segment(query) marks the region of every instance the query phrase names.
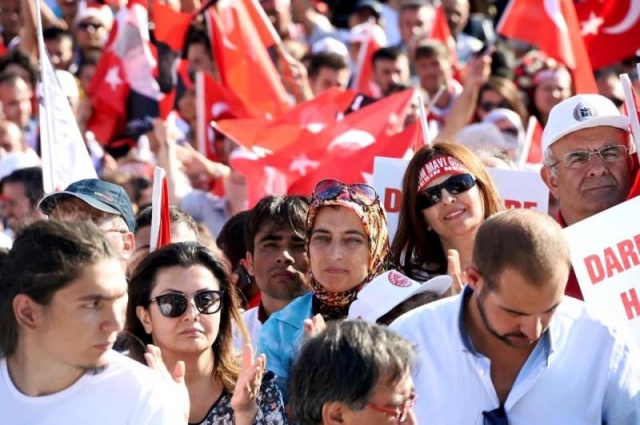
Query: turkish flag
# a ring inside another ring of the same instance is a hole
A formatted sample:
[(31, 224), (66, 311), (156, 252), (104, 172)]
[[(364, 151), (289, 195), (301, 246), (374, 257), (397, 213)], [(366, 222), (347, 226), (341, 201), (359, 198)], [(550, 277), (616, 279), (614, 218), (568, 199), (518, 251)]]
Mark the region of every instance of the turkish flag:
[(289, 96), (284, 87), (280, 77), (264, 46), (263, 42), (242, 2), (223, 0), (217, 3), (218, 13), (212, 8), (207, 10), (205, 14), (211, 34), (214, 53), (224, 86), (230, 89), (246, 104), (251, 104), (266, 117), (277, 117), (292, 107)]
[(502, 16), (496, 31), (503, 36), (518, 39), (534, 45), (551, 57), (565, 64), (572, 74), (574, 86), (576, 93), (598, 93), (589, 58), (581, 33), (580, 24), (577, 17), (575, 8), (571, 0), (511, 0)]
[(162, 247), (171, 243), (171, 225), (169, 207), (169, 202), (168, 185), (166, 179), (166, 173), (164, 169), (160, 167), (155, 167), (154, 174), (154, 178), (152, 192), (152, 216), (150, 240), (150, 251), (152, 252)]
[(246, 10), (257, 33), (264, 46), (268, 48), (278, 45), (281, 41), (270, 20), (262, 7), (258, 2), (258, 0), (239, 0), (243, 5)]
[(524, 156), (526, 153), (526, 164), (542, 164), (543, 160), (542, 143), (542, 138), (543, 128), (535, 116), (531, 116), (529, 119), (528, 125), (525, 137), (525, 146), (528, 146), (528, 152), (523, 152)]
[(631, 123), (630, 127), (636, 146), (636, 155), (633, 159), (632, 167), (635, 171), (636, 175), (635, 180), (627, 199), (630, 199), (640, 195), (640, 171), (638, 165), (640, 154), (638, 150), (638, 145), (640, 142), (640, 98), (634, 88), (628, 75), (623, 73), (620, 77), (624, 92), (625, 98), (625, 112), (630, 119)]
[(249, 149), (258, 145), (262, 148), (271, 151), (277, 151), (307, 137), (311, 137), (334, 122), (338, 116), (348, 109), (356, 96), (355, 92), (342, 90), (338, 88), (332, 88), (314, 99), (301, 103), (274, 120), (269, 120), (262, 118), (226, 120), (219, 121), (215, 124), (216, 128), (239, 144)]
[(396, 134), (401, 127), (414, 91), (410, 89), (385, 98), (345, 116), (339, 115), (335, 118), (333, 123), (317, 133), (310, 133), (275, 152), (267, 151), (255, 145), (251, 151), (254, 155), (253, 160), (231, 160), (231, 166), (246, 177), (250, 204), (258, 199), (254, 192), (270, 194), (264, 187), (264, 171), (262, 167), (269, 167), (278, 182), (280, 192), (271, 194), (283, 194), (289, 191), (298, 181), (326, 164), (333, 164), (335, 169), (338, 158), (357, 154), (380, 138)]
[(209, 74), (202, 72), (196, 72), (196, 94), (197, 130), (198, 151), (210, 159), (216, 159), (217, 155), (214, 146), (213, 133), (211, 130), (211, 123), (218, 120), (233, 117), (242, 118), (258, 116), (259, 113), (247, 105), (230, 90), (224, 87)]
[(579, 0), (574, 2), (576, 11), (581, 27), (581, 34), (590, 56), (593, 68), (597, 69), (611, 65), (623, 59), (633, 56), (640, 46), (640, 2), (636, 0)]
[(392, 135), (384, 134), (376, 138), (374, 143), (360, 150), (349, 150), (334, 156), (328, 161), (323, 162), (321, 166), (300, 179), (291, 186), (288, 192), (291, 195), (301, 195), (310, 196), (316, 184), (320, 181), (326, 179), (335, 179), (347, 184), (362, 183), (373, 184), (373, 169), (375, 157), (402, 158), (415, 142), (419, 135), (417, 122), (413, 122), (409, 127), (399, 133)]
[(373, 80), (373, 65), (372, 61), (374, 53), (382, 47), (381, 40), (377, 40), (373, 33), (374, 29), (375, 23), (369, 22), (366, 23), (367, 29), (366, 39), (361, 46), (361, 51), (359, 55), (357, 68), (358, 72), (352, 83), (352, 88), (358, 92), (374, 98), (379, 98), (383, 95), (378, 87)]
[(452, 35), (443, 8), (441, 4), (436, 7), (434, 23), (430, 36), (430, 38), (441, 42), (449, 48), (451, 63), (454, 69), (459, 69), (459, 62), (457, 56), (456, 45), (455, 40)]

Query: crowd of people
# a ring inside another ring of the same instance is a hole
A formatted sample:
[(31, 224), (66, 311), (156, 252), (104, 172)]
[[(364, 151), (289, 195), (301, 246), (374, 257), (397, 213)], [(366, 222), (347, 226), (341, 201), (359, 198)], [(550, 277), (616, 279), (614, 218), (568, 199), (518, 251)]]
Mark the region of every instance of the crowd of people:
[[(202, 135), (198, 93), (192, 80), (175, 92), (174, 110), (166, 117), (150, 116), (132, 133), (104, 140), (90, 129), (103, 108), (95, 87), (118, 76), (92, 78), (106, 60), (110, 31), (116, 31), (118, 13), (134, 3), (192, 13), (180, 56), (189, 80), (202, 73), (224, 85), (227, 81), (202, 10), (227, 7), (234, 2), (187, 0), (119, 1), (41, 0), (42, 35), (59, 84), (67, 96), (98, 177), (82, 179), (49, 194), (44, 191), (41, 123), (37, 106), (41, 95), (34, 0), (0, 0), (0, 322), (0, 422), (9, 425), (62, 424), (298, 424), (302, 425), (411, 424), (577, 424), (640, 425), (640, 346), (628, 326), (610, 320), (584, 301), (572, 265), (564, 229), (625, 202), (640, 190), (635, 184), (640, 168), (618, 73), (633, 73), (635, 57), (595, 71), (599, 93), (577, 93), (571, 69), (530, 45), (496, 36), (495, 28), (507, 1), (440, 0), (337, 1), (281, 0), (233, 1), (261, 8), (282, 43), (267, 50), (293, 108), (331, 93), (354, 93), (331, 121), (373, 106), (406, 89), (416, 94), (393, 126), (397, 134), (415, 124), (420, 100), (428, 107), (424, 129), (433, 143), (412, 143), (402, 181), (397, 230), (389, 229), (383, 196), (367, 181), (342, 181), (338, 166), (333, 177), (314, 181), (311, 193), (270, 193), (253, 202), (247, 178), (231, 159), (253, 152), (247, 141), (231, 138), (215, 123)], [(549, 190), (549, 212), (506, 208), (488, 169), (492, 167), (535, 172)], [(156, 245), (157, 205), (152, 205), (153, 167), (166, 169), (170, 242)], [(433, 35), (440, 13), (451, 35), (451, 44)], [(528, 129), (533, 116), (543, 129), (537, 146)], [(378, 48), (364, 64), (365, 50), (374, 38)], [(358, 84), (366, 66), (372, 71), (368, 85)], [(153, 42), (159, 25), (150, 18), (148, 31)], [(226, 110), (212, 120), (239, 119)]]

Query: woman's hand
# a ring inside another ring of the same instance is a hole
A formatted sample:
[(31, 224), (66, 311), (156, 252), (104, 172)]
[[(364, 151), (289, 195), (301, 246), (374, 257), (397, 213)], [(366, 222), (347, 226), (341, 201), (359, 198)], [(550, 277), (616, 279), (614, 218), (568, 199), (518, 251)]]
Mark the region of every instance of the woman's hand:
[(231, 400), (231, 405), (233, 409), (235, 420), (237, 425), (253, 423), (258, 413), (257, 396), (259, 394), (266, 365), (266, 357), (263, 353), (254, 359), (253, 349), (251, 344), (247, 344), (243, 347), (242, 360), (242, 369), (238, 378)]
[(147, 347), (147, 351), (144, 355), (147, 365), (158, 373), (168, 382), (173, 384), (176, 390), (177, 397), (175, 401), (175, 407), (184, 413), (185, 423), (189, 422), (190, 404), (189, 394), (185, 382), (185, 365), (183, 361), (178, 361), (174, 367), (173, 371), (171, 374), (163, 361), (160, 348), (150, 343)]
[(312, 337), (326, 328), (327, 326), (323, 318), (320, 314), (317, 314), (310, 319), (305, 319), (303, 323), (304, 329), (304, 334), (306, 338)]
[(464, 284), (466, 280), (466, 273), (461, 270), (459, 255), (458, 251), (454, 249), (450, 249), (447, 254), (448, 264), (447, 274), (451, 276), (453, 281), (450, 290), (450, 294), (455, 295), (460, 293)]

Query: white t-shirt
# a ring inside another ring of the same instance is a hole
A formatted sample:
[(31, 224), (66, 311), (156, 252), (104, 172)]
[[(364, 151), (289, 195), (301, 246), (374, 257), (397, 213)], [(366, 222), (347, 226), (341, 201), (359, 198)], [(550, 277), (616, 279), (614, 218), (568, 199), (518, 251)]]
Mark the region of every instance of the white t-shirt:
[(184, 424), (185, 420), (174, 400), (177, 398), (173, 385), (163, 380), (158, 373), (143, 365), (118, 353), (113, 350), (108, 366), (103, 370), (95, 374), (87, 373), (68, 388), (54, 394), (37, 397), (26, 396), (15, 387), (9, 375), (6, 359), (0, 360), (0, 422), (4, 425), (141, 425), (167, 425)]

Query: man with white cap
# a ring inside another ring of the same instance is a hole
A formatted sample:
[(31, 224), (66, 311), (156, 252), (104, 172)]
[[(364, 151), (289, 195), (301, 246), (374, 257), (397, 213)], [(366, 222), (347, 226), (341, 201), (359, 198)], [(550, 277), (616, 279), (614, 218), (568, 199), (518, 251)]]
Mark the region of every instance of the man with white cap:
[[(541, 176), (551, 193), (559, 202), (558, 222), (564, 227), (571, 225), (616, 205), (622, 202), (626, 199), (633, 181), (633, 169), (631, 153), (636, 150), (629, 136), (629, 119), (621, 114), (614, 104), (604, 96), (593, 94), (583, 94), (571, 97), (556, 105), (551, 111), (542, 136), (542, 145), (544, 158)], [(567, 295), (581, 297), (581, 292), (572, 273), (567, 289)]]

